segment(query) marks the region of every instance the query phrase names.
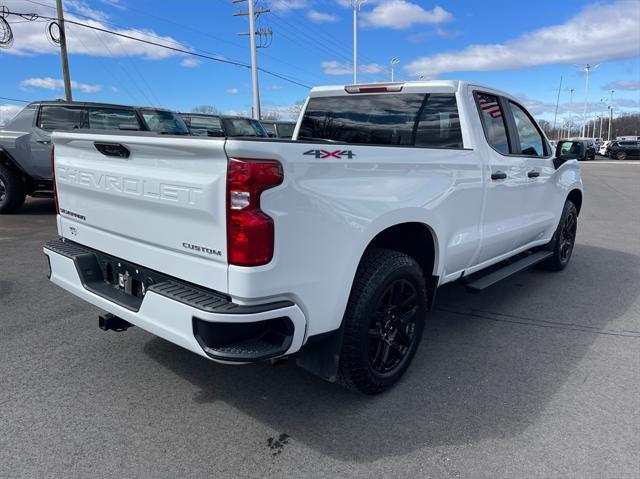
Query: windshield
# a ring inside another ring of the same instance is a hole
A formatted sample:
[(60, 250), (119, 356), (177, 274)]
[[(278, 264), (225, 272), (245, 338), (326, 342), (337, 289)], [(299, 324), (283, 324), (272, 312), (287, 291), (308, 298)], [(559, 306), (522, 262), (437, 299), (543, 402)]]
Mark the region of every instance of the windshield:
[(223, 118), (224, 128), (227, 137), (233, 137), (244, 136), (253, 137), (268, 137), (267, 131), (263, 127), (257, 120), (242, 118)]
[(150, 131), (151, 130), (162, 134), (185, 135), (189, 134), (189, 131), (183, 119), (175, 112), (163, 110), (142, 110), (142, 115)]

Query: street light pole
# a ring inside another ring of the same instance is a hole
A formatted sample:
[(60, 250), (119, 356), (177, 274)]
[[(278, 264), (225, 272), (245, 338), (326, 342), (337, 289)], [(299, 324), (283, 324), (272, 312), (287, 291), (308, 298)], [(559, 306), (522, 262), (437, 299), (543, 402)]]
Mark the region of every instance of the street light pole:
[(66, 38), (64, 22), (64, 15), (62, 3), (62, 0), (56, 0), (57, 15), (60, 39), (61, 54), (63, 77), (65, 92), (65, 97), (67, 101), (72, 101), (72, 94), (70, 76), (68, 60)]
[(399, 63), (399, 59), (395, 57), (393, 58), (392, 58), (390, 63), (391, 65), (391, 82), (394, 82), (394, 66)]
[(613, 90), (609, 90), (609, 115), (608, 136), (608, 140), (611, 140), (612, 125), (613, 117), (613, 109), (612, 100), (615, 90), (611, 89)]
[(575, 92), (575, 88), (570, 88), (569, 90), (570, 94), (569, 115), (568, 134), (567, 137), (571, 137), (572, 129), (572, 123), (573, 93)]
[(357, 14), (361, 5), (367, 0), (351, 0), (351, 3), (353, 11), (353, 83), (357, 85), (357, 73), (358, 69), (357, 60)]

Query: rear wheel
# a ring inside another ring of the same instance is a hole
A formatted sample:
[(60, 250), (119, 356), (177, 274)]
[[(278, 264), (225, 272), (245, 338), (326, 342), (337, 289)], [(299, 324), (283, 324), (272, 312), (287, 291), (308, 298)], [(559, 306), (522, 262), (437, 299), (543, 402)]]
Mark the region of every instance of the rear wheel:
[(368, 394), (374, 394), (386, 390), (399, 380), (410, 364), (421, 340), (427, 308), (427, 291), (422, 270), (415, 260), (406, 254), (386, 249), (372, 249), (366, 253), (358, 270), (344, 318), (344, 336), (339, 369), (339, 380), (343, 386)]
[(0, 165), (0, 214), (6, 214), (13, 213), (21, 207), (25, 200), (26, 194), (23, 180), (19, 174), (13, 169), (5, 165)]
[(571, 257), (575, 242), (577, 230), (577, 220), (578, 214), (577, 209), (572, 201), (567, 200), (565, 204), (558, 228), (551, 243), (553, 254), (549, 259), (545, 261), (544, 266), (553, 271), (559, 271), (565, 268), (568, 264)]
[(621, 151), (616, 154), (616, 159), (619, 160), (625, 160), (627, 157), (627, 153), (622, 151)]

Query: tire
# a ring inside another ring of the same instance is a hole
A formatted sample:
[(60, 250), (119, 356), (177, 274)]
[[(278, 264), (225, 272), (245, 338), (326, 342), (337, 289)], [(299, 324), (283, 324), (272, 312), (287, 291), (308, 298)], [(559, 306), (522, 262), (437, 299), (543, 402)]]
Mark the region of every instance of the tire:
[(622, 151), (620, 151), (615, 155), (616, 159), (622, 161), (626, 159), (627, 157), (627, 156), (626, 152)]
[(552, 240), (549, 245), (554, 254), (542, 264), (550, 271), (561, 271), (567, 266), (570, 260), (575, 243), (577, 228), (577, 221), (578, 215), (577, 208), (571, 200), (567, 200), (564, 206), (560, 221), (557, 229)]
[(376, 394), (388, 389), (399, 380), (409, 366), (418, 348), (422, 336), (427, 308), (427, 288), (422, 270), (416, 261), (406, 254), (391, 250), (373, 248), (365, 253), (357, 272), (344, 316), (344, 333), (337, 381), (347, 388), (367, 394)]
[(24, 183), (20, 174), (19, 174), (13, 169), (5, 165), (0, 165), (0, 214), (8, 214), (13, 213), (19, 209), (25, 201), (26, 195)]

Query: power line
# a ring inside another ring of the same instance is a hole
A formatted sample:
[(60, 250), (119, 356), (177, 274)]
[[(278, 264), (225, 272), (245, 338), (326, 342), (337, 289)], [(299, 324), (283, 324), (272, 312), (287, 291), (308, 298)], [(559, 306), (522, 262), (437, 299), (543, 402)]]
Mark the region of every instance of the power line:
[(1, 100), (17, 102), (25, 103), (29, 103), (32, 101), (19, 99), (4, 97), (0, 96), (0, 98)]
[[(122, 33), (72, 20), (66, 20), (66, 23), (73, 24), (97, 31), (110, 34), (124, 38), (180, 53), (235, 66), (246, 68), (250, 68), (249, 64), (242, 63), (238, 61), (231, 60), (195, 51), (190, 51), (185, 49), (162, 44)], [(276, 77), (293, 84), (309, 89), (312, 87), (292, 78), (260, 67), (259, 70), (269, 75)], [(55, 18), (37, 14), (36, 17), (52, 20), (56, 20)], [(14, 12), (9, 13), (13, 15), (26, 15)], [(163, 40), (169, 43), (173, 42), (163, 39)]]

